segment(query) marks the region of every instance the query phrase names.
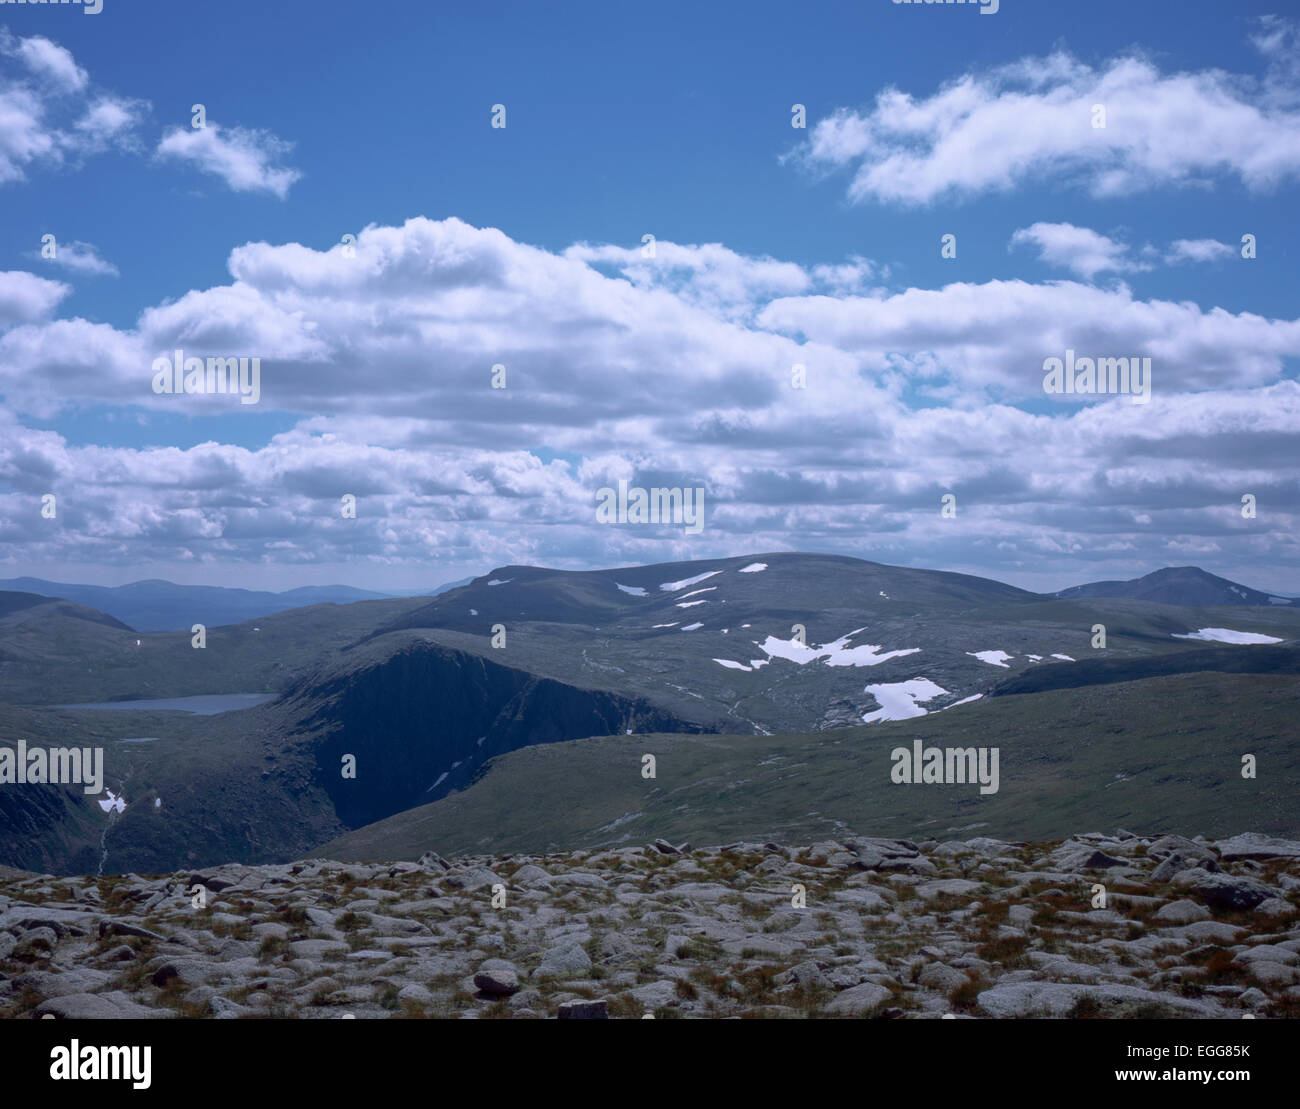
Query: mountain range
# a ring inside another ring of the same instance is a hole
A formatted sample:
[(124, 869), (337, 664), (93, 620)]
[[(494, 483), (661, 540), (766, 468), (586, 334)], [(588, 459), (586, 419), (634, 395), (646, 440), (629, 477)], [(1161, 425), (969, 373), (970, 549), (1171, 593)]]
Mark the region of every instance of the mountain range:
[[(220, 586), (182, 585), (154, 578), (114, 587), (61, 583), (28, 577), (0, 580), (0, 590), (18, 591), (66, 599), (98, 610), (141, 632), (188, 631), (196, 622), (210, 627), (241, 622), (300, 607), (322, 603), (345, 604), (400, 595), (408, 595), (408, 591), (376, 592), (345, 586), (304, 586), (278, 593)], [(462, 579), (420, 594), (430, 597), (467, 583), (470, 579)]]
[[(1300, 615), (1291, 604), (1197, 603), (1222, 580), (1199, 571), (1170, 571), (1190, 603), (1104, 595), (1041, 595), (979, 577), (814, 554), (778, 553), (593, 571), (504, 566), (437, 595), (314, 604), (209, 629), (202, 649), (183, 631), (145, 633), (82, 604), (0, 592), (0, 744), (103, 746), (107, 786), (127, 807), (106, 813), (78, 787), (0, 787), (0, 863), (49, 872), (157, 872), (229, 861), (271, 863), (322, 850), (336, 858), (416, 857), (425, 850), (557, 849), (663, 833), (704, 842), (738, 834), (808, 836), (836, 827), (906, 836), (932, 824), (1022, 836), (1068, 835), (1091, 815), (1099, 822), (1229, 832), (1232, 815), (1249, 804), (1252, 828), (1293, 834), (1298, 819), (1289, 799), (1300, 784), (1294, 706), (1300, 687)], [(888, 753), (915, 741), (1001, 748), (1003, 786), (993, 796), (950, 787), (915, 791), (890, 782)], [(145, 705), (103, 710), (67, 705), (255, 693), (268, 699), (252, 708), (203, 716)], [(1240, 748), (1269, 767), (1256, 784), (1238, 780)], [(657, 755), (657, 778), (641, 777), (644, 755)]]

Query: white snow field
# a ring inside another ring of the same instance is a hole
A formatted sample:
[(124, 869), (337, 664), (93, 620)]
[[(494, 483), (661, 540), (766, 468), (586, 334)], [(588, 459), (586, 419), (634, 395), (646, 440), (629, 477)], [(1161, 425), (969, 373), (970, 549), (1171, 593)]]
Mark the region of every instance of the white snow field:
[(927, 678), (916, 678), (908, 681), (867, 686), (864, 691), (875, 697), (881, 708), (863, 716), (864, 722), (869, 723), (886, 720), (900, 720), (926, 715), (927, 711), (917, 703), (930, 700), (948, 692)]
[(1174, 638), (1234, 644), (1273, 644), (1283, 642), (1283, 639), (1256, 633), (1242, 632), (1224, 628), (1203, 628), (1193, 633), (1183, 634), (1173, 634)]
[(659, 584), (659, 590), (672, 592), (703, 581), (722, 572), (723, 571), (712, 571), (697, 575), (693, 577), (673, 582)]
[(988, 664), (1005, 668), (1009, 668), (1008, 663), (1014, 656), (1000, 650), (987, 650), (974, 652), (966, 652), (966, 654), (976, 658)]
[(853, 647), (848, 647), (849, 639), (867, 629), (859, 628), (827, 644), (810, 646), (799, 643), (793, 639), (785, 640), (769, 635), (763, 643), (757, 644), (767, 655), (803, 665), (822, 659), (830, 666), (875, 666), (890, 659), (920, 652), (921, 648), (914, 648), (883, 652), (880, 645), (865, 644)]

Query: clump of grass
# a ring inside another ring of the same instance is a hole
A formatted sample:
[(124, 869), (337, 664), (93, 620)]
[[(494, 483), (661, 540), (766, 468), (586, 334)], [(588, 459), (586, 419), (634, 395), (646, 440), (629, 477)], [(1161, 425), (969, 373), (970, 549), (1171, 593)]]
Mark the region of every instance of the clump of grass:
[(969, 1011), (976, 1008), (978, 995), (981, 991), (982, 985), (978, 975), (968, 972), (968, 980), (950, 991), (948, 998), (953, 1009), (957, 1011)]
[(1219, 949), (1209, 956), (1204, 965), (1205, 973), (1204, 979), (1208, 984), (1222, 985), (1243, 983), (1247, 982), (1247, 976), (1243, 970), (1233, 964), (1233, 953), (1225, 949)]
[(263, 937), (259, 950), (259, 957), (264, 960), (268, 960), (284, 953), (289, 948), (286, 940), (277, 936), (267, 935)]
[(1178, 1015), (1174, 1009), (1166, 1003), (1158, 1001), (1145, 1001), (1123, 1009), (1121, 1015), (1122, 1019), (1153, 1020), (1166, 1020)]
[(407, 999), (401, 1002), (400, 1011), (394, 1014), (394, 1019), (429, 1019), (429, 1015), (421, 1004), (413, 1000)]
[(629, 994), (623, 994), (609, 1000), (607, 1011), (610, 1017), (634, 1019), (642, 1016), (642, 1006)]
[(1025, 954), (1030, 939), (1026, 936), (1011, 936), (990, 940), (980, 945), (975, 954), (982, 960), (992, 963), (1001, 963), (1005, 968), (1028, 964)]
[(1072, 1019), (1102, 1019), (1103, 1016), (1099, 1002), (1093, 997), (1085, 995), (1077, 999), (1069, 1014)]
[(31, 936), (21, 940), (13, 950), (10, 957), (16, 961), (26, 963), (33, 963), (49, 956), (54, 951), (54, 945), (45, 936)]
[(22, 1016), (33, 1011), (44, 999), (43, 995), (31, 986), (23, 988), (18, 996), (5, 1008), (0, 1008), (0, 1018), (10, 1018)]
[[(766, 963), (738, 973), (733, 977), (740, 987), (742, 999), (751, 1004), (771, 1004), (775, 998), (775, 979), (779, 969)], [(748, 958), (742, 951), (742, 958)]]
[(1300, 1019), (1300, 997), (1286, 995), (1271, 1000), (1267, 1013), (1268, 1017), (1274, 1019)]
[(129, 966), (112, 981), (111, 988), (117, 990), (122, 990), (128, 993), (133, 993), (142, 989), (151, 982), (153, 972), (149, 970), (144, 962), (139, 962)]
[(996, 901), (986, 902), (984, 908), (978, 913), (978, 919), (987, 927), (996, 927), (1003, 924), (1008, 920), (1011, 902), (1006, 900), (998, 900)]
[(730, 991), (730, 980), (728, 976), (720, 973), (706, 965), (694, 967), (688, 974), (688, 980), (718, 995), (724, 995)]
[(223, 938), (229, 938), (242, 941), (253, 939), (252, 922), (245, 920), (234, 926), (220, 921), (213, 924), (212, 929), (213, 935)]

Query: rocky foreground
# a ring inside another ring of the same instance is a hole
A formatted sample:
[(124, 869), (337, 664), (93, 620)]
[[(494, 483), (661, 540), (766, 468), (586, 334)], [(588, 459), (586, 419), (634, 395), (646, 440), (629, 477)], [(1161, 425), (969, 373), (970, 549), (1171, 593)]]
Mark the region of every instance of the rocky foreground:
[(1247, 833), (1219, 842), (1168, 835), (1148, 839), (1122, 832), (1078, 836), (1060, 843), (859, 839), (794, 847), (748, 842), (710, 849), (656, 845), (540, 856), (472, 857), (367, 865), (311, 860), (276, 866), (229, 866), (162, 877), (49, 877), (0, 870), (0, 1015), (11, 1017), (112, 1018), (631, 1017), (1292, 1017), (1300, 1015), (1300, 844)]

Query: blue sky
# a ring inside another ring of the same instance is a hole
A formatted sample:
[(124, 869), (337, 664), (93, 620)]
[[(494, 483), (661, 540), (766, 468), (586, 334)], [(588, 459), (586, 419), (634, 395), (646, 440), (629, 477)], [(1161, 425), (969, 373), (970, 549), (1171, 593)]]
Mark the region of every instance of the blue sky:
[[(496, 4), (489, 13), (404, 3), (283, 5), (107, 0), (97, 16), (68, 6), (0, 6), (0, 573), (115, 583), (151, 576), (267, 588), (333, 581), (414, 589), (515, 560), (580, 567), (781, 549), (832, 550), (897, 563), (967, 570), (1042, 589), (1191, 562), (1264, 588), (1297, 592), (1296, 183), (1300, 168), (1300, 90), (1293, 28), (1280, 4), (1060, 5), (1003, 0), (992, 16), (972, 6), (709, 4)], [(180, 339), (192, 354), (261, 356), (265, 388), (257, 406), (150, 393), (150, 361)], [(1151, 404), (1111, 396), (1067, 403), (1041, 390), (1042, 360), (1066, 349), (1153, 357)], [(711, 517), (705, 531), (595, 523), (595, 491), (619, 478), (706, 488)], [(1100, 95), (1110, 111), (1105, 133), (1076, 124)], [(361, 237), (347, 278), (335, 266), (345, 233)], [(813, 369), (798, 397), (781, 377), (797, 359)], [(486, 389), (488, 366), (501, 360), (513, 374), (505, 391)], [(357, 521), (335, 519), (342, 492), (362, 499)], [(1245, 492), (1259, 496), (1259, 516), (1246, 521), (1234, 507)], [(39, 258), (41, 235), (55, 234), (65, 261)], [(943, 491), (957, 495), (957, 520), (937, 517)], [(58, 520), (40, 518), (44, 492), (60, 497)], [(190, 121), (196, 102), (210, 121), (200, 143)], [(1241, 234), (1257, 236), (1258, 257), (1240, 258)], [(956, 235), (957, 258), (940, 258), (941, 235)], [(791, 128), (792, 104), (806, 105), (807, 129)], [(657, 258), (641, 257), (642, 235), (657, 237)], [(507, 127), (489, 126), (496, 103), (506, 105)]]

